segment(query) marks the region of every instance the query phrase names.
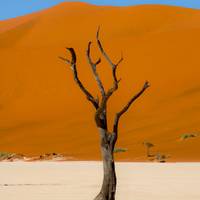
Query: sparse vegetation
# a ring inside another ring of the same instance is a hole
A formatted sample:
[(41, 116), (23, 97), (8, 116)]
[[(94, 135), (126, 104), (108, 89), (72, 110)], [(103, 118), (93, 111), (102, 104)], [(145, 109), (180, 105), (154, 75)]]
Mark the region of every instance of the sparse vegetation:
[(166, 158), (167, 159), (170, 157), (164, 154), (158, 153), (155, 155), (155, 160), (162, 163), (166, 162)]
[(5, 152), (0, 152), (0, 161), (10, 159), (14, 154), (13, 153)]
[(0, 160), (3, 160), (8, 158), (14, 154), (7, 152), (0, 152)]
[(47, 153), (37, 156), (31, 156), (33, 157), (26, 156), (22, 154), (18, 153), (2, 152), (0, 152), (0, 161), (4, 161), (11, 162), (18, 160), (29, 161), (39, 161), (52, 160), (59, 161), (70, 160), (74, 157), (63, 155), (65, 154), (55, 153), (56, 152), (51, 153)]
[(150, 154), (150, 148), (154, 147), (155, 145), (149, 142), (145, 141), (144, 140), (143, 144), (146, 148), (146, 156), (149, 157), (154, 156)]
[(113, 152), (116, 153), (123, 153), (127, 151), (129, 149), (123, 148), (115, 148)]
[(7, 161), (11, 162), (17, 160), (22, 160), (24, 157), (24, 155), (22, 154), (13, 153), (7, 152), (0, 152), (0, 161)]
[(182, 135), (181, 136), (181, 140), (185, 140), (191, 138), (197, 137), (199, 135), (195, 133), (187, 133)]

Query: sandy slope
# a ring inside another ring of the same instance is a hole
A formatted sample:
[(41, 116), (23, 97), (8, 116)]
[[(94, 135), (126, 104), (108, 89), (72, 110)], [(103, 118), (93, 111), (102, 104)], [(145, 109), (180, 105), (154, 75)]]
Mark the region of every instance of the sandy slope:
[[(95, 33), (98, 25), (101, 25), (101, 37), (105, 47), (115, 62), (123, 51), (125, 60), (119, 70), (119, 75), (122, 79), (119, 91), (110, 102), (110, 122), (114, 115), (129, 98), (135, 92), (140, 88), (146, 79), (150, 81), (152, 86), (148, 92), (134, 105), (130, 111), (122, 120), (120, 126), (121, 131), (118, 146), (128, 148), (128, 152), (118, 157), (123, 160), (144, 160), (144, 150), (141, 144), (146, 139), (156, 144), (155, 152), (159, 151), (171, 156), (171, 160), (184, 161), (191, 161), (200, 160), (200, 137), (181, 142), (179, 139), (181, 134), (199, 131), (200, 96), (199, 69), (200, 62), (199, 55), (200, 41), (199, 37), (200, 31), (200, 11), (185, 8), (151, 5), (131, 7), (98, 7), (86, 4), (72, 3), (64, 3), (44, 11), (23, 17), (6, 21), (0, 21), (0, 151), (13, 151), (32, 155), (53, 152), (67, 153), (77, 159), (99, 159), (98, 142), (98, 135), (93, 120), (93, 109), (74, 84), (71, 72), (57, 57), (64, 56), (65, 46), (73, 46), (77, 49), (80, 74), (81, 78), (91, 91), (96, 95), (97, 89), (85, 58), (85, 48), (89, 40), (95, 40)], [(104, 62), (99, 71), (108, 88), (110, 81), (109, 66)], [(95, 46), (93, 56), (97, 57)]]
[[(102, 173), (101, 175), (102, 168), (101, 164), (97, 162), (78, 162), (56, 163), (20, 163), (0, 163), (0, 199), (13, 200), (19, 199), (22, 200), (63, 200), (67, 199), (72, 200), (86, 200), (93, 199), (98, 192), (101, 185)], [(117, 163), (118, 187), (116, 200), (130, 200), (134, 199), (143, 200), (149, 199), (150, 200), (198, 200), (200, 196), (199, 186), (200, 182), (200, 163), (194, 163), (165, 164), (123, 163)]]

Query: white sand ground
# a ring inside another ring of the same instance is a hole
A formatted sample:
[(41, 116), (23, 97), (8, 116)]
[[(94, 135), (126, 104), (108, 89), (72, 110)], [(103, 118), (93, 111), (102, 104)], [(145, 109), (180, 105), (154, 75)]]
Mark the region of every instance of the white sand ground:
[[(32, 163), (17, 162), (13, 163), (0, 163), (0, 200), (92, 200), (99, 190), (102, 178), (102, 166), (100, 162), (40, 162)], [(116, 200), (200, 200), (200, 163), (173, 163), (167, 164), (145, 163), (117, 163), (118, 188)]]

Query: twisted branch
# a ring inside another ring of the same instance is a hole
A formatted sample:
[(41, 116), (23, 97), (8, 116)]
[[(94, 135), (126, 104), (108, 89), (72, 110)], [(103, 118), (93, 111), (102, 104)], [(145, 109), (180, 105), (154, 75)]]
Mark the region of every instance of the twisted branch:
[(69, 60), (65, 58), (59, 57), (61, 59), (71, 66), (72, 71), (73, 73), (74, 79), (77, 84), (81, 90), (86, 96), (86, 97), (93, 105), (97, 110), (99, 106), (99, 104), (98, 99), (95, 99), (85, 87), (80, 80), (78, 76), (78, 74), (76, 66), (76, 54), (74, 49), (72, 48), (65, 48), (70, 52), (71, 56), (71, 60)]

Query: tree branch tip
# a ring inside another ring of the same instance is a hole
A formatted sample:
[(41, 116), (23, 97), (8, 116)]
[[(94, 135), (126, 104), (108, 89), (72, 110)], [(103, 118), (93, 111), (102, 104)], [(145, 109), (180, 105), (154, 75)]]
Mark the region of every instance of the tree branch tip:
[(116, 82), (119, 83), (120, 83), (122, 79), (121, 78)]
[(116, 63), (118, 64), (115, 64), (115, 69), (123, 60), (123, 56), (121, 56), (120, 60)]
[(144, 85), (144, 87), (146, 90), (149, 86), (150, 88), (150, 84), (147, 80)]
[(75, 52), (74, 49), (75, 48), (70, 47), (66, 47), (66, 50), (72, 52), (70, 53)]
[(62, 61), (69, 63), (67, 64), (71, 63), (69, 60), (60, 56), (57, 57), (62, 60), (64, 60)]
[(64, 58), (60, 56), (58, 56), (58, 58), (65, 61), (65, 58)]
[(99, 38), (100, 26), (100, 24), (97, 29), (97, 35), (96, 33), (97, 40)]
[(95, 65), (97, 65), (101, 63), (101, 58), (100, 58), (96, 61)]

